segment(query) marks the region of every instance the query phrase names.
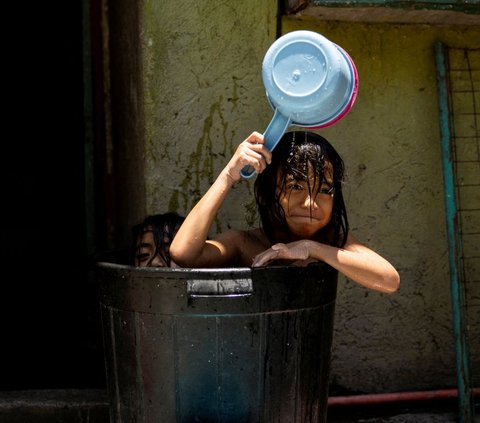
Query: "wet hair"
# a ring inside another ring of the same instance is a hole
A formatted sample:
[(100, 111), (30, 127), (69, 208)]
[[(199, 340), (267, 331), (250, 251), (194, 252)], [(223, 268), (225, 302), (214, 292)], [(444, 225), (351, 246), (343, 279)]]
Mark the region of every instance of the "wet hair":
[(152, 215), (145, 217), (143, 221), (132, 228), (134, 242), (135, 244), (135, 254), (137, 254), (137, 243), (140, 238), (145, 232), (150, 230), (152, 231), (156, 248), (156, 255), (160, 255), (167, 265), (171, 266), (171, 258), (169, 252), (170, 245), (173, 239), (185, 218), (173, 212), (167, 212), (169, 213)]
[[(332, 216), (328, 224), (314, 235), (312, 239), (340, 248), (344, 246), (346, 242), (349, 228), (346, 209), (342, 192), (342, 185), (344, 178), (344, 162), (332, 145), (323, 137), (315, 133), (306, 131), (292, 131), (285, 134), (272, 152), (272, 161), (262, 173), (258, 175), (254, 185), (255, 198), (263, 229), (271, 243), (289, 242), (290, 236), (283, 209), (280, 204), (280, 196), (286, 191), (287, 177), (293, 177), (296, 181), (306, 181), (310, 194), (314, 187), (319, 187), (326, 182), (329, 175), (330, 164), (333, 169), (333, 205)], [(310, 182), (308, 175), (309, 168), (313, 170), (314, 176), (314, 181)]]

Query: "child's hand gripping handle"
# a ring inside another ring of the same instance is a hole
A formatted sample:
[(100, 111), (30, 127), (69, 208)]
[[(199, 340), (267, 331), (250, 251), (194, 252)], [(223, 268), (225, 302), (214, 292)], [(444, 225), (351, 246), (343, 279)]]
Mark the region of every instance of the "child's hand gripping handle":
[[(265, 146), (271, 151), (273, 150), (291, 123), (291, 117), (281, 114), (276, 108), (274, 115), (268, 126), (263, 134), (265, 142)], [(247, 165), (241, 170), (240, 175), (245, 179), (249, 179), (256, 173), (253, 167)]]

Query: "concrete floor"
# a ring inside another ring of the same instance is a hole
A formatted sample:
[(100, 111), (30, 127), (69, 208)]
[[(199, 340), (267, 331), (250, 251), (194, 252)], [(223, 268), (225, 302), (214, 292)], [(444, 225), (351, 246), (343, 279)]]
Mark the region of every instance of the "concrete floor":
[[(41, 390), (35, 391), (0, 392), (0, 423), (109, 423), (108, 400), (105, 390)], [(456, 400), (444, 400), (440, 402), (393, 403), (389, 404), (362, 406), (335, 406), (328, 408), (327, 423), (458, 423), (457, 408)], [(480, 423), (480, 398), (476, 404), (476, 414), (475, 423)]]
[(453, 414), (438, 414), (426, 413), (418, 414), (412, 413), (403, 414), (389, 417), (378, 417), (355, 420), (328, 420), (328, 423), (399, 423), (457, 423), (456, 416)]
[(327, 423), (459, 423), (455, 413), (451, 412), (407, 412), (390, 416), (379, 416), (369, 417), (365, 416), (361, 417), (353, 415), (346, 415), (342, 417), (332, 417), (328, 416)]
[[(400, 404), (387, 404), (379, 406), (349, 407), (344, 406), (340, 407), (330, 407), (328, 414), (328, 423), (459, 423), (456, 401), (445, 400), (441, 402), (408, 403)], [(475, 423), (480, 423), (480, 403), (476, 403), (476, 410)]]

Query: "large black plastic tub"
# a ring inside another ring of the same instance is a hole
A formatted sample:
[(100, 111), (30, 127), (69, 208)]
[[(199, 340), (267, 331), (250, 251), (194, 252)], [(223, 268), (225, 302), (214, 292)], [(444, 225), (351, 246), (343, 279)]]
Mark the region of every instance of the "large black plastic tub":
[(220, 422), (224, 423), (325, 422), (328, 393), (328, 382), (337, 280), (337, 271), (323, 262), (303, 268), (291, 267), (208, 269), (167, 269), (137, 268), (100, 260), (96, 267), (97, 280), (100, 284), (107, 378), (113, 422), (152, 422), (165, 423)]

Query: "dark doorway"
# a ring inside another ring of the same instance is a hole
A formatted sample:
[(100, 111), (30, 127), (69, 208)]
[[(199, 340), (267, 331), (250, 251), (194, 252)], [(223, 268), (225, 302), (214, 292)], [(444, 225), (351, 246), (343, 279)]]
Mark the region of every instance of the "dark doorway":
[(89, 279), (86, 225), (84, 129), (83, 41), (82, 1), (65, 1), (18, 3), (3, 17), (10, 20), (10, 31), (4, 39), (8, 41), (4, 54), (8, 76), (5, 80), (6, 110), (1, 170), (2, 198), (0, 229), (1, 243), (1, 327), (0, 390), (8, 390), (104, 386), (104, 371), (100, 326), (95, 286)]

